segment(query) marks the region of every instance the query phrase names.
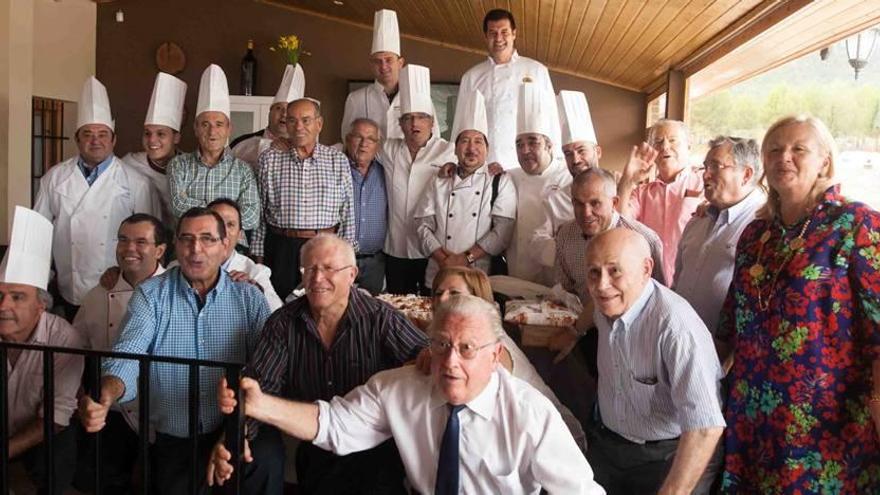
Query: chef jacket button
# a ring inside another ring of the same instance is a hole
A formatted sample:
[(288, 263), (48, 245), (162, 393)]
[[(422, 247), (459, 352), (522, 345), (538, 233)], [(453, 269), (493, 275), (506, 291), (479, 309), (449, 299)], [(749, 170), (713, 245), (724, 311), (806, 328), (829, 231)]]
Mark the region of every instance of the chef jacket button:
[(451, 214), (450, 212), (448, 215), (449, 218), (452, 218), (453, 216), (452, 212)]
[(477, 213), (472, 213), (472, 216), (475, 217), (477, 216)]
[(480, 195), (480, 191), (476, 191), (476, 195)]
[(452, 191), (451, 196), (455, 196), (455, 193), (453, 192)]
[(451, 236), (447, 235), (447, 240), (450, 240), (451, 238)]
[(109, 296), (111, 299), (115, 297), (115, 294), (110, 294)]

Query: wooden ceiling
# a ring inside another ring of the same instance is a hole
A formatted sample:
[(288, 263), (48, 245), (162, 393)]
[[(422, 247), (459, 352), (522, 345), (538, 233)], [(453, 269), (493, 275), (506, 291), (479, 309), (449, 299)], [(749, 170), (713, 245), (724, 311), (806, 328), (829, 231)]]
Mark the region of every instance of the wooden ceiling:
[(267, 3), (310, 12), (351, 22), (371, 28), (374, 11), (389, 7), (397, 12), (402, 36), (436, 42), (478, 53), (487, 53), (482, 30), (482, 18), (487, 11), (497, 6), (513, 12), (518, 24), (516, 46), (521, 54), (538, 59), (551, 69), (637, 91), (649, 91), (659, 79), (665, 80), (665, 73), (738, 20), (767, 0), (449, 0), (343, 0), (343, 5), (337, 5), (331, 0), (257, 0)]

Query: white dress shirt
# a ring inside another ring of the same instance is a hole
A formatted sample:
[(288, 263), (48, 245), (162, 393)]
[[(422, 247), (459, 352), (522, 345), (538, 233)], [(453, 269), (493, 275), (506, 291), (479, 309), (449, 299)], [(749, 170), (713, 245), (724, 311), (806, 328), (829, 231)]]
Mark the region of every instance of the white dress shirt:
[(431, 180), (436, 177), (441, 167), (446, 163), (456, 161), (453, 145), (433, 134), (424, 147), (419, 150), (413, 160), (404, 139), (392, 139), (386, 140), (380, 152), (379, 159), (383, 166), (388, 202), (388, 232), (385, 244), (385, 253), (398, 258), (419, 259), (427, 256), (431, 253), (423, 253), (417, 232), (414, 217), (416, 207)]
[(736, 249), (739, 238), (746, 226), (754, 220), (756, 210), (766, 202), (766, 196), (756, 188), (738, 203), (721, 211), (710, 207), (705, 216), (692, 218), (684, 228), (678, 247), (676, 259), (673, 289), (688, 301), (714, 336), (716, 331), (721, 310), (733, 277)]
[[(511, 60), (504, 64), (496, 64), (491, 57), (468, 70), (462, 77), (459, 89), (460, 94), (479, 90), (485, 97), (488, 125), (488, 137), (489, 151), (486, 163), (499, 162), (506, 170), (518, 168), (518, 160), (515, 147), (519, 86), (525, 81), (531, 81), (545, 90), (545, 108), (550, 109), (552, 129), (550, 137), (554, 147), (554, 156), (561, 157), (559, 121), (554, 89), (547, 68), (539, 62), (527, 57), (519, 56), (515, 50)], [(463, 111), (464, 98), (458, 98), (456, 113)]]
[[(593, 472), (553, 405), (535, 389), (500, 368), (492, 376), (485, 389), (460, 412), (460, 493), (537, 494), (543, 488), (550, 493), (569, 494), (605, 494), (604, 490), (593, 479)], [(417, 492), (428, 494), (434, 491), (440, 448), (449, 413), (446, 399), (433, 385), (433, 376), (423, 374), (411, 366), (376, 373), (366, 384), (352, 390), (345, 398), (335, 397), (330, 402), (318, 401), (319, 411), (318, 433), (312, 444), (341, 455), (369, 449), (392, 437), (397, 445), (410, 483)]]
[(141, 173), (145, 177), (146, 177), (153, 188), (155, 193), (159, 197), (161, 204), (161, 219), (166, 229), (173, 232), (175, 230), (177, 220), (172, 213), (168, 175), (157, 170), (152, 167), (145, 152), (136, 152), (134, 153), (129, 153), (121, 159), (125, 164)]
[(535, 231), (530, 242), (530, 248), (541, 265), (547, 268), (553, 267), (555, 262), (556, 244), (556, 236), (561, 226), (574, 220), (573, 206), (571, 200), (571, 182), (564, 186), (556, 183), (551, 183), (542, 194), (542, 201), (544, 213), (544, 219), (542, 223)]
[[(544, 210), (544, 197), (550, 191), (558, 191), (570, 185), (572, 179), (564, 163), (554, 159), (541, 175), (528, 175), (520, 168), (509, 171), (515, 185), (517, 194), (517, 209), (518, 213), (513, 240), (507, 252), (508, 267), (510, 276), (541, 284), (549, 287), (554, 284), (553, 270), (549, 269), (541, 260), (543, 250), (533, 250), (533, 240), (536, 231), (544, 224), (547, 217)], [(555, 244), (553, 244), (553, 252), (555, 255)]]

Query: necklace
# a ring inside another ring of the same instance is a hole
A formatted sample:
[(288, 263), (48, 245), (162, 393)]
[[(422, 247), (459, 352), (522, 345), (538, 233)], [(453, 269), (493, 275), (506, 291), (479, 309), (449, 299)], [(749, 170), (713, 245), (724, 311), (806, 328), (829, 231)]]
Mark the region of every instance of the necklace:
[[(752, 278), (752, 284), (757, 288), (758, 298), (758, 308), (762, 311), (766, 311), (769, 307), (772, 298), (776, 291), (778, 277), (790, 261), (796, 251), (801, 251), (805, 245), (804, 236), (810, 224), (812, 219), (808, 218), (800, 230), (799, 235), (786, 246), (780, 250), (785, 253), (785, 259), (775, 271), (765, 293), (763, 284), (766, 274), (766, 269), (761, 261), (763, 256), (764, 248), (771, 236), (769, 228), (764, 232), (759, 240), (760, 245), (756, 262), (749, 269), (749, 274)], [(784, 240), (784, 230), (782, 235), (780, 241)], [(777, 247), (777, 252), (780, 251)]]

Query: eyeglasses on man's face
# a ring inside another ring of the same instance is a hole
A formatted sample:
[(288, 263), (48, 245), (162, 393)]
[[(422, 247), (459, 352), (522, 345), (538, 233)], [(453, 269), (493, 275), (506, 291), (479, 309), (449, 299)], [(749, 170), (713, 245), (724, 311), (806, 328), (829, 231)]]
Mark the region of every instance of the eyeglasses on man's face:
[(182, 234), (177, 237), (178, 242), (187, 247), (192, 247), (197, 243), (204, 247), (212, 247), (218, 244), (223, 239), (221, 238), (205, 234), (197, 236), (188, 234)]
[(430, 351), (433, 355), (440, 356), (444, 356), (454, 348), (461, 358), (467, 360), (474, 359), (477, 355), (479, 351), (497, 343), (497, 339), (482, 345), (467, 342), (454, 344), (444, 339), (430, 339)]
[(300, 267), (301, 274), (307, 277), (310, 277), (318, 273), (320, 273), (327, 277), (334, 275), (342, 271), (352, 267), (355, 265), (347, 265), (342, 267), (337, 268), (325, 266), (320, 266)]

